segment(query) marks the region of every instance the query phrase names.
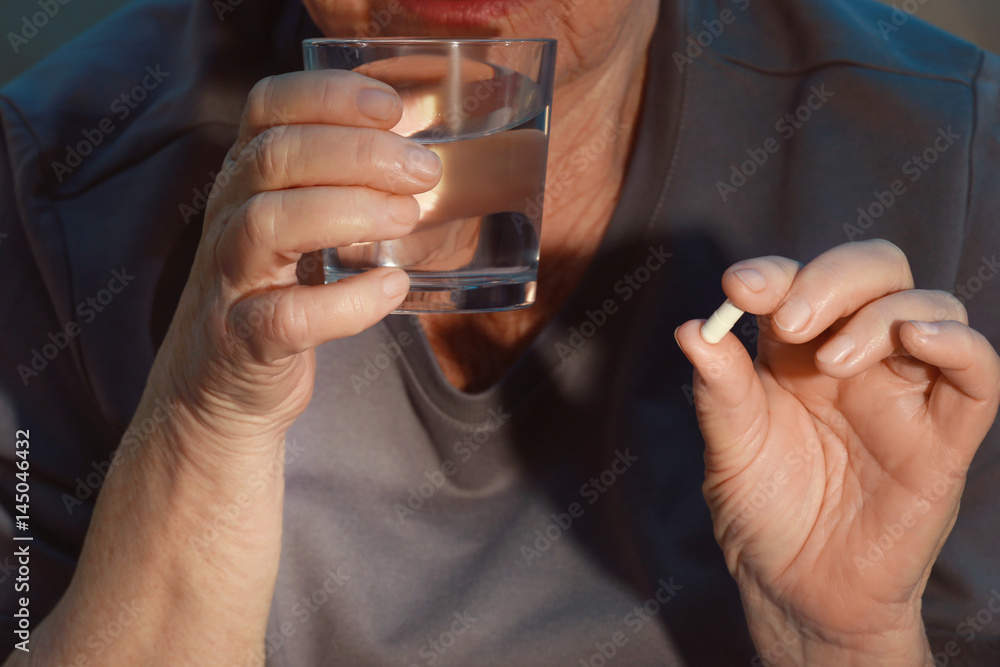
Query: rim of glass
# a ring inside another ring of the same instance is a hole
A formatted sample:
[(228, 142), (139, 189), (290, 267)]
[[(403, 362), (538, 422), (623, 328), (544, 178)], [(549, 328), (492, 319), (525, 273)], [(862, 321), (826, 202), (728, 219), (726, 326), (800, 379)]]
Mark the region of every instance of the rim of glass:
[(557, 39), (549, 38), (462, 38), (440, 37), (395, 37), (379, 38), (373, 37), (371, 38), (312, 38), (303, 40), (303, 46), (343, 45), (386, 44), (396, 45), (417, 44), (507, 44), (538, 43), (556, 43)]

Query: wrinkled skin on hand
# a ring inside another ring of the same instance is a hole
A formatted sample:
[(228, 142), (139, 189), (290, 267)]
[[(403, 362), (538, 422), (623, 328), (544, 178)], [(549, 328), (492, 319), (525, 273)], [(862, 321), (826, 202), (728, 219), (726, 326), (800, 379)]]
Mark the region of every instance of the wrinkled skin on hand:
[(787, 664), (801, 664), (810, 644), (835, 646), (855, 654), (874, 656), (884, 649), (917, 665), (927, 657), (919, 604), (932, 566), (955, 521), (969, 463), (995, 418), (1000, 394), (1000, 361), (987, 339), (969, 327), (964, 305), (946, 292), (916, 290), (906, 258), (898, 248), (884, 240), (838, 246), (804, 266), (779, 256), (740, 261), (724, 274), (723, 289), (738, 308), (758, 315), (761, 333), (754, 362), (731, 333), (715, 346), (703, 342), (698, 320), (678, 328), (677, 340), (695, 367), (694, 395), (705, 443), (706, 477), (703, 489), (729, 569), (739, 583), (755, 643), (761, 649), (789, 622), (801, 630), (802, 645), (791, 651)]

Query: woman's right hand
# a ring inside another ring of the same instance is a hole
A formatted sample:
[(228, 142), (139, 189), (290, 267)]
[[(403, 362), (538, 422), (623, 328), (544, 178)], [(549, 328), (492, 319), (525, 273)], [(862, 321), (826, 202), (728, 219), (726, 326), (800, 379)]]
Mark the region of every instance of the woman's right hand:
[(375, 324), (400, 304), (409, 288), (407, 275), (399, 269), (379, 269), (329, 285), (298, 285), (295, 263), (304, 253), (361, 242), (395, 239), (411, 232), (421, 213), (413, 195), (430, 190), (441, 177), (439, 157), (419, 144), (390, 132), (403, 113), (399, 97), (390, 86), (353, 72), (325, 70), (292, 73), (263, 79), (250, 92), (236, 142), (227, 157), (208, 204), (202, 236), (189, 279), (149, 380), (156, 394), (176, 397), (199, 425), (226, 443), (275, 444), (310, 401), (315, 369), (314, 346), (358, 333)]
[[(63, 599), (35, 632), (31, 657), (39, 664), (67, 664), (88, 653), (91, 638), (115, 621), (124, 603), (142, 610), (142, 620), (103, 653), (101, 664), (174, 664), (197, 665), (245, 664), (261, 654), (277, 572), (281, 546), (285, 431), (308, 404), (314, 379), (316, 345), (367, 329), (401, 304), (408, 287), (407, 274), (397, 269), (379, 269), (329, 285), (298, 285), (295, 265), (302, 254), (329, 247), (401, 237), (409, 233), (420, 215), (414, 194), (431, 189), (440, 178), (441, 164), (432, 152), (389, 131), (401, 114), (399, 98), (390, 87), (358, 74), (338, 70), (291, 73), (261, 81), (249, 96), (237, 141), (229, 153), (207, 209), (202, 237), (189, 278), (132, 422), (143, 427), (142, 446), (117, 457), (98, 498), (74, 577)], [(176, 407), (165, 421), (156, 416), (162, 403)], [(17, 656), (9, 664), (25, 663)]]

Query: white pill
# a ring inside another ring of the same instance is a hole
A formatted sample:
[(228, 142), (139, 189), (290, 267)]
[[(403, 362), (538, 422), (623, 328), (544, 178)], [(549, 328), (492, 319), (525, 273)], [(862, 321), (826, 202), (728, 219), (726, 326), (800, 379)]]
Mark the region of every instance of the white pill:
[(705, 323), (701, 329), (701, 336), (708, 344), (717, 344), (732, 328), (745, 312), (737, 308), (727, 299), (712, 315)]

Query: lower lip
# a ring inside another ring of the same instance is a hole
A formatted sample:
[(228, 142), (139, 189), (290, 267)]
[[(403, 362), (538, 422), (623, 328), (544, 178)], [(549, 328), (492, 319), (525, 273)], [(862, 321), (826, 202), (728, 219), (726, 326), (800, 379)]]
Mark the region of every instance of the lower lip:
[(401, 5), (411, 12), (436, 23), (468, 27), (483, 26), (487, 25), (498, 19), (506, 16), (522, 5), (523, 0), (398, 0)]

